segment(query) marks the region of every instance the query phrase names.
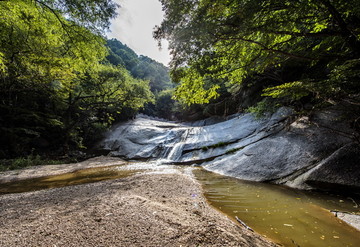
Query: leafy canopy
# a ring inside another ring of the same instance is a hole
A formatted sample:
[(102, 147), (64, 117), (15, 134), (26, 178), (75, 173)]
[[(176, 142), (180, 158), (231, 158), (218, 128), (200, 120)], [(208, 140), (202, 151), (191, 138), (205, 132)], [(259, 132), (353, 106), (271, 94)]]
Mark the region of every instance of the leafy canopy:
[(137, 78), (150, 81), (151, 91), (156, 94), (173, 86), (170, 80), (168, 68), (162, 64), (146, 56), (138, 55), (130, 48), (119, 41), (115, 39), (107, 40), (107, 45), (110, 49), (110, 53), (107, 57), (111, 64), (124, 66), (128, 70), (129, 70), (134, 77)]
[[(165, 14), (165, 18), (161, 25), (156, 28), (154, 35), (157, 40), (169, 39), (172, 58), (171, 66), (173, 79), (181, 83), (176, 92), (176, 97), (189, 104), (196, 103), (205, 103), (210, 99), (216, 96), (217, 87), (211, 84), (216, 78), (220, 82), (226, 81), (228, 89), (234, 88), (246, 78), (280, 66), (290, 59), (306, 62), (313, 65), (324, 60), (330, 70), (348, 60), (359, 58), (360, 52), (360, 2), (356, 0), (250, 0), (161, 0)], [(205, 95), (204, 91), (210, 92)]]
[(88, 1), (80, 0), (28, 0), (24, 2), (34, 2), (38, 7), (49, 10), (53, 14), (59, 17), (60, 22), (60, 16), (66, 16), (68, 20), (69, 20), (77, 24), (77, 25), (85, 27), (94, 31), (100, 31), (100, 32), (104, 29), (109, 27), (111, 19), (117, 16), (116, 9), (120, 6), (113, 1), (115, 0), (86, 0)]
[[(84, 27), (78, 26), (62, 17), (55, 15), (46, 8), (40, 9), (35, 4), (29, 4), (29, 1), (14, 0), (16, 1), (10, 1), (0, 2), (0, 14), (6, 18), (1, 18), (0, 23), (0, 40), (2, 45), (0, 49), (2, 69), (3, 73), (14, 79), (38, 80), (43, 81), (45, 79), (52, 81), (56, 80), (64, 84), (70, 81), (77, 76), (79, 72), (83, 73), (87, 67), (92, 66), (105, 56), (106, 52), (103, 39), (94, 34)], [(67, 26), (72, 26), (71, 29), (64, 29), (63, 24)]]
[(147, 81), (134, 79), (126, 69), (109, 64), (106, 60), (108, 52), (105, 40), (100, 36), (98, 28), (106, 26), (109, 19), (115, 15), (110, 10), (114, 10), (115, 6), (112, 1), (100, 0), (89, 1), (75, 0), (42, 1), (38, 0), (14, 0), (10, 1), (0, 1), (0, 58), (0, 135), (0, 156), (14, 156), (29, 153), (32, 147), (38, 147), (39, 143), (48, 143), (44, 146), (59, 150), (59, 146), (66, 153), (70, 146), (77, 147), (82, 147), (86, 139), (94, 141), (97, 130), (104, 129), (126, 112), (133, 114), (153, 98)]

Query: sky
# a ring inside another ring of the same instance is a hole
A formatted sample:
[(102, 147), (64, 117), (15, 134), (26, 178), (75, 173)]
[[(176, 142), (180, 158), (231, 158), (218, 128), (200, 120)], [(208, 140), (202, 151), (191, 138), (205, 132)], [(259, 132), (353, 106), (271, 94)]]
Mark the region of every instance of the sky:
[(107, 34), (108, 38), (115, 38), (125, 44), (132, 49), (139, 55), (145, 55), (167, 66), (170, 60), (170, 56), (167, 48), (168, 46), (167, 40), (162, 42), (162, 48), (160, 51), (156, 42), (152, 37), (152, 33), (155, 25), (160, 25), (163, 18), (162, 8), (160, 2), (157, 0), (114, 0), (121, 6), (118, 10), (118, 17), (112, 21), (110, 28), (110, 32)]

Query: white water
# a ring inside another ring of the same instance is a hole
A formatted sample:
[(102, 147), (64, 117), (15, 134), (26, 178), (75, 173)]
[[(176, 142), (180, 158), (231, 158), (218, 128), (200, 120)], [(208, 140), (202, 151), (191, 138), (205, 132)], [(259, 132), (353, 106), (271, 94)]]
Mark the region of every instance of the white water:
[(183, 148), (186, 143), (186, 140), (189, 134), (190, 129), (185, 129), (184, 133), (182, 134), (179, 142), (174, 144), (173, 148), (171, 150), (167, 156), (165, 160), (166, 160), (169, 162), (174, 162), (179, 160), (182, 155)]

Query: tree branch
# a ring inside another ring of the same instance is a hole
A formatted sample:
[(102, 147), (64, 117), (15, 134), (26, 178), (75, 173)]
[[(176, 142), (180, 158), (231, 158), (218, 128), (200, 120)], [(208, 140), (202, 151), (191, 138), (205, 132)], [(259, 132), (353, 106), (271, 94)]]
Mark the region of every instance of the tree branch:
[(267, 33), (283, 35), (290, 35), (296, 37), (315, 37), (313, 38), (322, 37), (326, 37), (341, 36), (345, 33), (341, 32), (337, 32), (335, 31), (329, 32), (321, 32), (315, 33), (299, 32), (281, 31), (271, 31), (267, 32)]
[(360, 43), (358, 39), (356, 34), (355, 34), (349, 29), (347, 24), (339, 12), (335, 7), (329, 0), (318, 0), (319, 2), (325, 6), (331, 15), (334, 19), (334, 20), (338, 25), (341, 30), (342, 36), (346, 41), (350, 47), (356, 54), (358, 56), (360, 53)]
[(63, 28), (70, 38), (71, 36), (67, 29), (67, 26), (63, 21), (55, 10), (43, 2), (39, 0), (33, 0), (40, 5), (44, 6), (47, 9), (52, 13), (54, 14), (57, 19), (60, 23)]
[(315, 58), (300, 55), (294, 54), (280, 50), (275, 49), (268, 47), (262, 43), (257, 41), (244, 38), (240, 37), (228, 37), (230, 38), (225, 38), (225, 40), (240, 40), (246, 42), (255, 44), (261, 47), (262, 49), (263, 50), (271, 52), (280, 54), (285, 55), (288, 57), (310, 61), (320, 60)]

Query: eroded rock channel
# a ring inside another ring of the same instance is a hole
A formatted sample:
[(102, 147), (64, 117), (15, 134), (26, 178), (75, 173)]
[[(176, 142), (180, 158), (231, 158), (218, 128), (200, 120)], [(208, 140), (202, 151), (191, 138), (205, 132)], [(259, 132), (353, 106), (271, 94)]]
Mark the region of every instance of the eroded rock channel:
[(142, 117), (116, 126), (99, 145), (98, 149), (110, 155), (122, 157), (126, 159), (161, 159), (165, 161), (180, 164), (199, 164), (207, 170), (221, 174), (245, 180), (277, 183), (300, 189), (315, 189), (330, 190), (339, 189), (353, 193), (360, 193), (360, 144), (353, 138), (354, 132), (349, 123), (341, 121), (341, 112), (331, 108), (315, 113), (310, 117), (292, 118), (292, 111), (286, 108), (280, 108), (274, 115), (261, 119), (256, 119), (250, 114), (236, 115), (225, 121), (212, 123), (200, 122), (193, 124), (164, 122)]
[[(318, 112), (311, 117), (293, 118), (291, 109), (281, 108), (274, 114), (263, 119), (256, 119), (250, 114), (235, 115), (225, 121), (188, 123), (177, 123), (155, 120), (142, 116), (114, 127), (97, 148), (100, 152), (130, 161), (126, 162), (117, 158), (102, 157), (81, 164), (43, 167), (3, 173), (0, 180), (0, 192), (7, 194), (0, 197), (3, 212), (1, 228), (5, 229), (8, 224), (17, 229), (17, 234), (4, 231), (0, 238), (1, 246), (18, 246), (25, 243), (41, 246), (40, 242), (49, 244), (42, 235), (54, 240), (46, 229), (59, 230), (58, 224), (65, 228), (64, 235), (77, 230), (63, 224), (63, 217), (55, 217), (47, 223), (45, 218), (64, 211), (70, 201), (78, 205), (70, 212), (71, 217), (79, 217), (82, 224), (94, 215), (95, 222), (108, 222), (100, 227), (101, 231), (120, 229), (125, 237), (116, 237), (112, 235), (105, 241), (99, 231), (97, 223), (88, 224), (91, 229), (79, 228), (82, 232), (96, 233), (94, 237), (82, 236), (81, 243), (85, 245), (105, 242), (104, 246), (113, 246), (115, 242), (139, 246), (151, 246), (156, 243), (168, 246), (181, 243), (187, 246), (224, 246), (272, 246), (273, 244), (247, 229), (233, 224), (239, 219), (275, 242), (287, 246), (360, 246), (356, 222), (359, 217), (360, 168), (359, 145), (353, 137), (352, 127), (338, 120), (340, 113), (335, 109)], [(30, 208), (24, 204), (40, 200), (44, 196), (45, 200), (36, 207), (36, 214), (44, 209), (44, 215), (40, 214), (38, 220), (24, 212)], [(234, 222), (228, 221), (210, 209), (202, 194), (199, 181), (210, 204), (232, 217)], [(295, 191), (287, 187), (337, 192), (346, 196), (331, 196), (321, 193), (314, 196), (313, 192)], [(105, 217), (117, 214), (124, 209), (124, 205), (134, 223), (128, 223), (126, 214), (115, 218), (117, 223)], [(75, 241), (71, 234), (63, 238), (59, 237), (56, 243), (71, 246)], [(27, 227), (32, 228), (39, 225), (42, 231), (32, 236)], [(134, 215), (143, 213), (150, 222), (145, 223)], [(86, 190), (79, 201), (74, 196), (77, 190)], [(163, 196), (159, 197), (155, 189), (168, 190)], [(338, 218), (355, 217), (347, 221), (350, 226)], [(147, 190), (156, 193), (156, 199), (148, 195)], [(150, 234), (136, 239), (137, 234)], [(131, 203), (137, 209), (131, 212)], [(18, 242), (16, 234), (23, 236)], [(149, 208), (145, 213), (142, 204)], [(163, 227), (158, 229), (153, 227), (159, 224)], [(81, 213), (81, 207), (85, 207), (85, 213)], [(136, 233), (128, 232), (127, 226)], [(252, 182), (266, 182), (279, 185)], [(125, 193), (127, 203), (123, 204)], [(138, 223), (145, 226), (138, 229)], [(216, 172), (208, 173), (200, 169)], [(88, 208), (86, 201), (91, 201)], [(119, 209), (115, 210), (117, 201)], [(109, 196), (100, 197), (104, 193)]]

